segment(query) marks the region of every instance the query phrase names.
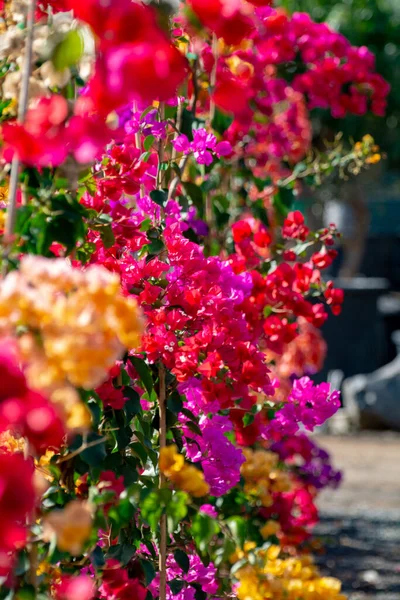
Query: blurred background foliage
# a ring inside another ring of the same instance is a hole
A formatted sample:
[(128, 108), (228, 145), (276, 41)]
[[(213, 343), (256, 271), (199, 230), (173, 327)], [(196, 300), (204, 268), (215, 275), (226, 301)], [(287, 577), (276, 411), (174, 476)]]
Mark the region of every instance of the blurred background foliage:
[(355, 46), (367, 46), (376, 56), (377, 70), (392, 86), (386, 118), (381, 118), (370, 115), (363, 118), (350, 116), (344, 119), (334, 120), (324, 110), (316, 115), (317, 124), (322, 124), (336, 131), (343, 131), (346, 137), (357, 140), (367, 133), (371, 134), (387, 155), (386, 168), (400, 170), (400, 0), (278, 0), (279, 4), (290, 12), (308, 12), (314, 20), (327, 22), (330, 26), (344, 34)]

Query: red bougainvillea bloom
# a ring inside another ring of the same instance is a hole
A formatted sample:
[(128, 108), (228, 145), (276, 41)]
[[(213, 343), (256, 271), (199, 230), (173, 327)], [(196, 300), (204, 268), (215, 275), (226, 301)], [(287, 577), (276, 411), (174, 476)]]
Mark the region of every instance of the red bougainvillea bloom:
[(283, 237), (288, 238), (299, 239), (304, 241), (309, 233), (309, 229), (304, 223), (304, 218), (303, 214), (299, 211), (294, 211), (289, 213), (287, 217), (284, 221), (282, 232)]
[(55, 587), (56, 600), (91, 600), (94, 596), (95, 591), (93, 581), (88, 575), (79, 575), (75, 577), (67, 575), (63, 575), (60, 583)]
[(260, 7), (271, 6), (273, 2), (273, 0), (248, 0), (246, 1), (257, 7)]
[(161, 34), (156, 33), (148, 39), (132, 44), (124, 44), (107, 50), (97, 61), (94, 75), (89, 84), (88, 95), (92, 100), (97, 110), (104, 114), (124, 105), (128, 102), (137, 99), (147, 102), (152, 101), (155, 97), (159, 100), (168, 100), (174, 95), (178, 86), (185, 76), (187, 64), (182, 54)]
[(26, 437), (36, 452), (41, 453), (45, 452), (47, 448), (60, 448), (65, 435), (65, 429), (62, 421), (54, 406), (40, 393), (27, 389), (25, 378), (17, 364), (17, 357), (12, 352), (12, 348), (7, 351), (5, 344), (0, 347), (0, 375), (2, 383), (0, 394), (0, 433), (9, 430), (19, 436)]
[(98, 42), (102, 48), (128, 43), (133, 43), (141, 39), (151, 38), (156, 27), (155, 14), (152, 8), (129, 0), (87, 0), (83, 2), (79, 0), (63, 0), (66, 8), (74, 11), (75, 16), (89, 25), (98, 38)]
[(116, 560), (111, 559), (107, 561), (106, 566), (103, 572), (103, 582), (99, 590), (100, 594), (100, 598), (104, 599), (117, 598), (120, 600), (145, 600), (147, 592), (138, 579), (130, 579), (126, 570), (122, 568)]
[(0, 344), (0, 379), (1, 383), (0, 388), (0, 402), (5, 399), (12, 396), (23, 396), (27, 391), (27, 387), (25, 378), (17, 363), (16, 349), (13, 345), (13, 341), (5, 341)]
[(341, 312), (344, 299), (344, 292), (342, 289), (334, 288), (334, 285), (332, 281), (327, 282), (327, 288), (324, 294), (328, 305), (330, 306), (333, 314), (338, 316)]
[(243, 3), (239, 0), (189, 0), (189, 5), (203, 25), (215, 33), (218, 37), (222, 37), (227, 44), (238, 44), (245, 38), (251, 34), (254, 24), (251, 18), (244, 13), (243, 8)]
[(6, 575), (11, 565), (10, 553), (23, 546), (26, 538), (26, 518), (33, 509), (35, 500), (33, 484), (34, 467), (32, 462), (25, 460), (21, 454), (6, 454), (0, 454), (0, 512), (2, 519), (0, 530), (0, 576)]

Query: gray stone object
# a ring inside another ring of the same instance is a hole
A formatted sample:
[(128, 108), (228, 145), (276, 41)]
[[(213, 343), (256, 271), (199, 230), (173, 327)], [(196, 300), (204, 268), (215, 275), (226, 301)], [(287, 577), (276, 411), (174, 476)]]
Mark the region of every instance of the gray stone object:
[[(387, 428), (400, 431), (400, 354), (392, 362), (368, 375), (357, 375), (344, 380), (342, 387), (342, 396), (344, 407), (353, 424), (361, 427), (374, 429)], [(399, 348), (400, 345), (400, 331), (393, 334), (394, 341)]]

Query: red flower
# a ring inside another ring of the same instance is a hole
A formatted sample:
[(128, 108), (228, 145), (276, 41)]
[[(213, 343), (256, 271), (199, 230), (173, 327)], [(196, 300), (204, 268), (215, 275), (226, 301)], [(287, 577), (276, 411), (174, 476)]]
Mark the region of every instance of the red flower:
[(344, 292), (342, 289), (334, 288), (332, 281), (328, 281), (326, 290), (324, 293), (327, 303), (331, 308), (333, 314), (336, 316), (340, 314), (342, 309), (342, 305), (344, 300)]
[(123, 569), (116, 560), (111, 559), (107, 561), (106, 566), (103, 572), (103, 582), (100, 590), (105, 597), (117, 598), (120, 600), (145, 600), (147, 592), (138, 579), (130, 579), (126, 570)]
[(243, 241), (248, 238), (250, 238), (252, 234), (252, 230), (248, 222), (243, 220), (237, 222), (232, 225), (232, 229), (233, 239), (235, 243), (239, 243)]
[(176, 92), (177, 88), (185, 77), (187, 65), (186, 60), (176, 47), (171, 44), (165, 36), (156, 32), (148, 32), (148, 39), (135, 43), (128, 43), (108, 49), (97, 61), (95, 73), (89, 84), (88, 95), (92, 100), (96, 109), (104, 114), (126, 104), (131, 100), (138, 99), (149, 103), (155, 99), (161, 100), (169, 100)]
[(90, 600), (94, 597), (95, 591), (92, 579), (86, 575), (80, 575), (75, 577), (68, 575), (63, 575), (60, 583), (56, 585), (56, 600), (78, 600)]
[(25, 460), (21, 454), (0, 454), (0, 511), (2, 522), (0, 530), (0, 576), (7, 575), (12, 564), (11, 553), (24, 545), (26, 537), (26, 521), (27, 517), (34, 507), (35, 499), (33, 484), (34, 469), (32, 462)]
[(134, 3), (129, 0), (63, 0), (67, 10), (73, 10), (76, 17), (90, 25), (93, 31), (99, 39), (100, 44), (102, 48), (112, 46), (128, 43), (132, 43), (140, 39), (142, 40), (152, 36), (153, 32), (148, 30), (156, 28), (154, 11), (149, 7), (138, 3)]
[(203, 25), (215, 33), (218, 37), (222, 37), (227, 44), (232, 45), (238, 44), (245, 38), (249, 36), (254, 27), (254, 23), (241, 9), (241, 3), (236, 0), (189, 0), (189, 5)]
[(300, 239), (302, 242), (306, 239), (309, 233), (309, 229), (304, 223), (304, 217), (300, 211), (294, 211), (290, 212), (284, 222), (282, 230), (282, 234), (284, 238), (289, 238)]
[(26, 394), (27, 388), (25, 378), (17, 363), (17, 359), (14, 346), (12, 341), (9, 342), (5, 341), (0, 344), (0, 379), (1, 383), (0, 388), (0, 402), (5, 399), (11, 396), (20, 396)]
[(321, 252), (314, 253), (311, 258), (314, 265), (319, 269), (324, 269), (330, 266), (335, 258), (337, 257), (337, 251), (332, 249), (328, 251), (325, 247)]

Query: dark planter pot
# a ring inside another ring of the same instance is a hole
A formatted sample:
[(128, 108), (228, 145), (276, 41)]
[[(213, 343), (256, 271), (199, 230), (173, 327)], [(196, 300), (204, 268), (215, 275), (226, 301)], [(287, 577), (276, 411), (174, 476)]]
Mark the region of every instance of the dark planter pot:
[(342, 313), (337, 317), (330, 315), (322, 330), (323, 335), (328, 345), (328, 354), (322, 371), (315, 377), (316, 381), (325, 381), (329, 372), (337, 369), (342, 371), (345, 378), (353, 375), (370, 373), (384, 364), (387, 354), (385, 347), (385, 331), (382, 317), (378, 310), (378, 298), (384, 294), (389, 285), (387, 279), (359, 277), (349, 281), (335, 280), (335, 286), (344, 289), (345, 297)]

